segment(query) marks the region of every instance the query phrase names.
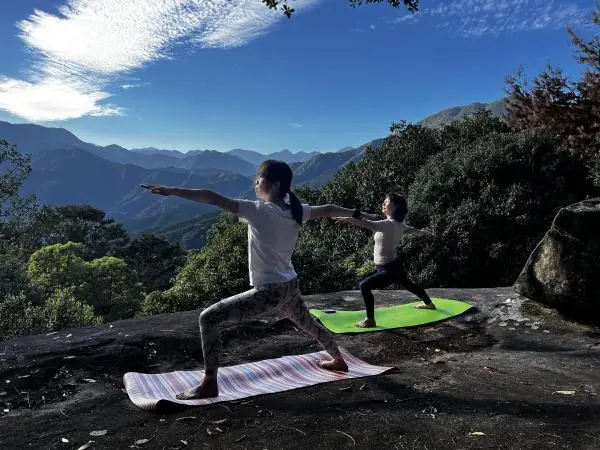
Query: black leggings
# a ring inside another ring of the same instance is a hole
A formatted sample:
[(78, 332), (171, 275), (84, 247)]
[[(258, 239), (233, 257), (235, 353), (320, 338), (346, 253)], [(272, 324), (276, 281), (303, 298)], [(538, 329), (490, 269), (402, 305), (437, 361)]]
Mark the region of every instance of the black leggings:
[(397, 283), (401, 285), (406, 289), (417, 296), (426, 304), (432, 303), (430, 298), (423, 288), (418, 286), (408, 279), (407, 275), (403, 267), (401, 259), (399, 258), (384, 265), (377, 266), (377, 272), (366, 278), (360, 282), (359, 287), (366, 306), (367, 317), (373, 319), (374, 317), (374, 298), (372, 292), (373, 289), (382, 289), (393, 283)]

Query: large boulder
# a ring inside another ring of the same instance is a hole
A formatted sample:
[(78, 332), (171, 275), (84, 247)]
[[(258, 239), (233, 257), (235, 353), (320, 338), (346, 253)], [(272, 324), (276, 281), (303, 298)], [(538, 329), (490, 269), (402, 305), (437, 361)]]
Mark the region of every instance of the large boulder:
[(600, 198), (583, 201), (561, 209), (555, 218), (550, 229), (532, 252), (514, 285), (516, 293), (554, 308), (566, 315), (600, 323), (600, 247)]

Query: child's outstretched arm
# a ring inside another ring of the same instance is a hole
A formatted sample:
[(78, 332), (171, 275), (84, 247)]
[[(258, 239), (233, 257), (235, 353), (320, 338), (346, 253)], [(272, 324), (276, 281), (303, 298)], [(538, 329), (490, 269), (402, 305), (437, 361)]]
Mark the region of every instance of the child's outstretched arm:
[(154, 194), (166, 196), (176, 196), (190, 200), (213, 205), (237, 215), (239, 211), (239, 205), (237, 200), (227, 197), (210, 190), (204, 189), (190, 189), (171, 187), (156, 185), (141, 185)]

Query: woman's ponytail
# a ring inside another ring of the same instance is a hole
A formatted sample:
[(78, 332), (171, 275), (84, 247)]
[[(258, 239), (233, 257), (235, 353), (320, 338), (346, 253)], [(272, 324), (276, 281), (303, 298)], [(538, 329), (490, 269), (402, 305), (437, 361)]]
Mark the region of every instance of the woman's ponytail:
[(299, 225), (302, 225), (303, 220), (303, 209), (301, 204), (297, 196), (290, 190), (288, 193), (289, 197), (292, 217), (294, 218)]

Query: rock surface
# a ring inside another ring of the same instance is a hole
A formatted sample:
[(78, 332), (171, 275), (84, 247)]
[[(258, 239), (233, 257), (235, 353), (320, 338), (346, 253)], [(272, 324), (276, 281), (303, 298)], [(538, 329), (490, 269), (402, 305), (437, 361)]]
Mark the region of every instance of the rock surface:
[[(508, 287), (492, 289), (430, 289), (431, 296), (459, 299), (473, 303), (477, 309), (452, 320), (418, 328), (338, 337), (339, 344), (370, 363), (396, 366), (400, 372), (382, 376), (327, 384), (230, 403), (159, 413), (147, 413), (134, 406), (122, 389), (122, 375), (128, 371), (158, 372), (196, 368), (201, 360), (196, 311), (150, 317), (0, 342), (0, 449), (77, 449), (92, 440), (91, 449), (145, 448), (150, 449), (218, 448), (277, 449), (337, 448), (434, 449), (450, 448), (531, 449), (551, 448), (600, 449), (600, 378), (597, 371), (600, 358), (600, 329), (564, 321), (555, 311), (528, 301)], [(316, 351), (319, 347), (287, 322), (267, 316), (223, 328), (223, 365)], [(363, 304), (357, 291), (305, 297), (310, 306), (360, 309)], [(377, 305), (382, 306), (410, 300), (414, 297), (403, 291), (376, 292)]]
[(591, 199), (562, 208), (555, 218), (550, 229), (534, 250), (528, 259), (514, 286), (518, 293), (528, 298), (555, 308), (565, 315), (594, 322), (600, 323), (600, 199)]

